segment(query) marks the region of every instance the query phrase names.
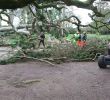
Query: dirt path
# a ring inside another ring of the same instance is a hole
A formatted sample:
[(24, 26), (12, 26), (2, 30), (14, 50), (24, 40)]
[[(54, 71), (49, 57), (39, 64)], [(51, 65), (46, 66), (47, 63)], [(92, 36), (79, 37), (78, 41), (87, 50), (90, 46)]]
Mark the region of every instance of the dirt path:
[(53, 67), (47, 64), (38, 62), (29, 62), (27, 63), (14, 64), (6, 65), (0, 65), (0, 100), (110, 100), (110, 69), (107, 69), (103, 70), (99, 69), (96, 62), (92, 62), (68, 63), (57, 65)]

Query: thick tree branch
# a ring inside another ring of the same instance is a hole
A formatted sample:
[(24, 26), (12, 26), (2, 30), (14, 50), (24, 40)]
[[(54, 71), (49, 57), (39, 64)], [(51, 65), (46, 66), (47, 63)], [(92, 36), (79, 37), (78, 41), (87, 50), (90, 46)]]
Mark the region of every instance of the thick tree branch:
[(60, 10), (65, 7), (61, 6), (63, 7), (58, 7), (57, 5), (59, 4), (56, 2), (52, 3), (54, 2), (50, 3), (45, 4), (45, 3), (41, 5), (42, 4), (38, 4), (37, 2), (32, 3), (36, 6), (36, 8), (40, 9), (52, 7), (58, 9), (56, 10)]
[[(105, 16), (99, 12), (98, 13), (97, 7), (94, 7), (93, 4), (95, 0), (88, 0), (85, 2), (84, 2), (77, 0), (45, 0), (41, 2), (44, 3), (42, 6), (40, 6), (35, 2), (39, 2), (39, 0), (0, 0), (0, 8), (3, 9), (12, 9), (21, 8), (28, 5), (28, 4), (32, 4), (32, 3), (39, 9), (45, 8), (48, 7), (53, 7), (57, 9), (61, 9), (63, 7), (57, 7), (57, 4), (56, 6), (55, 2), (60, 1), (64, 2), (65, 4), (70, 6), (71, 5), (78, 6), (76, 7), (88, 9), (94, 10), (92, 11), (97, 15), (95, 16), (101, 17)], [(105, 0), (102, 0), (102, 1), (106, 1)], [(52, 1), (53, 4), (51, 4)], [(106, 0), (107, 1), (108, 1), (110, 0)]]
[[(9, 17), (8, 13), (3, 10), (0, 12), (0, 19), (6, 22), (12, 26), (13, 28), (13, 24), (11, 22), (10, 15)], [(8, 20), (4, 19), (1, 15), (3, 15), (7, 16)]]
[[(76, 25), (79, 32), (81, 31), (80, 26), (81, 26), (81, 22), (77, 16), (73, 15), (60, 21), (58, 21), (58, 23), (61, 22), (59, 23), (66, 21), (70, 22), (71, 23)], [(74, 18), (74, 21), (70, 19), (73, 18)]]
[(36, 0), (0, 0), (0, 9), (12, 9), (21, 8), (28, 5), (29, 4), (34, 3), (32, 2)]

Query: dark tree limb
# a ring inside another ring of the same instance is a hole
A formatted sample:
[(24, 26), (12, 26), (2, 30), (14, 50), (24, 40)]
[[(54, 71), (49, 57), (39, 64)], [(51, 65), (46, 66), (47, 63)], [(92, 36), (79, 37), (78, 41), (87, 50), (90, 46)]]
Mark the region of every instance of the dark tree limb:
[(56, 10), (60, 10), (65, 7), (61, 6), (63, 7), (58, 7), (57, 5), (59, 4), (56, 2), (52, 3), (54, 2), (50, 3), (45, 4), (45, 3), (41, 5), (40, 3), (40, 5), (36, 2), (32, 3), (36, 6), (36, 8), (40, 9), (52, 7), (58, 9)]
[[(12, 26), (13, 28), (13, 25), (10, 18), (9, 14), (3, 10), (0, 12), (0, 19), (6, 22)], [(6, 16), (7, 16), (8, 20), (5, 19), (1, 16), (2, 14)]]
[(0, 0), (0, 9), (12, 9), (21, 8), (28, 5), (29, 4), (34, 3), (32, 2), (36, 0)]
[[(36, 4), (34, 3), (38, 2), (40, 0), (0, 0), (0, 8), (3, 9), (12, 9), (21, 8), (28, 5), (28, 4), (32, 4), (32, 3), (35, 4), (36, 5), (36, 7), (40, 8), (44, 7), (42, 8), (47, 7), (53, 7), (58, 9), (62, 9), (60, 8), (58, 8), (53, 2), (56, 2), (59, 1), (59, 0), (45, 0), (41, 3), (45, 2), (43, 3), (47, 2), (48, 3), (47, 6), (45, 3), (44, 6), (39, 6)], [(100, 17), (105, 16), (99, 12), (98, 13), (97, 7), (94, 7), (93, 4), (95, 0), (87, 0), (86, 2), (82, 2), (77, 0), (60, 0), (61, 1), (65, 3), (65, 4), (70, 6), (71, 5), (78, 6), (76, 7), (82, 8), (89, 9), (93, 11), (98, 17)], [(101, 0), (104, 1), (110, 1), (108, 0)], [(52, 2), (53, 3), (53, 4), (48, 4), (50, 3)]]

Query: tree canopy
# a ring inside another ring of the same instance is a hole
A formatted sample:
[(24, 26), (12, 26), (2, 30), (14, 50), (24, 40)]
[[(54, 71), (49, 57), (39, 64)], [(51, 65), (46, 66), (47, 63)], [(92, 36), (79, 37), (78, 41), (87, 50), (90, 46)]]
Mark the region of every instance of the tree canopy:
[[(13, 10), (18, 8), (22, 8), (26, 6), (27, 6), (31, 9), (30, 10), (36, 18), (38, 18), (39, 21), (40, 20), (44, 20), (44, 19), (46, 16), (42, 14), (42, 11), (40, 11), (46, 8), (50, 8), (51, 7), (56, 9), (60, 11), (64, 6), (62, 5), (72, 6), (76, 6), (80, 8), (88, 9), (93, 11), (93, 14), (88, 16), (92, 17), (91, 18), (96, 24), (96, 26), (92, 25), (88, 24), (90, 25), (82, 25), (80, 19), (78, 18), (74, 15), (67, 17), (69, 18), (64, 18), (64, 19), (59, 21), (58, 19), (58, 21), (61, 23), (65, 21), (67, 21), (71, 23), (76, 25), (78, 28), (79, 31), (80, 29), (80, 27), (85, 27), (89, 26), (96, 29), (100, 28), (104, 26), (106, 26), (108, 29), (108, 27), (105, 22), (102, 22), (102, 20), (97, 20), (94, 18), (99, 17), (101, 18), (104, 17), (108, 14), (109, 14), (109, 12), (108, 10), (105, 14), (105, 10), (103, 14), (102, 11), (100, 11), (98, 7), (96, 1), (98, 0), (0, 0), (0, 9), (2, 9), (2, 12), (1, 10), (0, 14), (5, 14), (8, 18), (10, 21), (10, 18), (7, 13), (8, 12), (4, 12), (5, 10), (3, 9), (13, 9)], [(35, 6), (36, 7), (36, 11), (35, 15), (32, 10), (32, 6)], [(110, 1), (108, 0), (100, 0), (100, 2), (104, 3)], [(69, 19), (74, 18), (78, 21), (74, 22), (70, 22), (72, 21)], [(97, 22), (98, 23), (101, 22), (101, 26), (98, 26)], [(2, 15), (0, 18), (3, 20)], [(36, 16), (36, 12), (38, 15), (38, 16)], [(38, 17), (39, 16), (40, 16), (39, 19)], [(59, 24), (58, 22), (57, 25)], [(56, 26), (55, 24), (54, 26)], [(97, 26), (99, 27), (96, 27)]]
[[(78, 7), (81, 8), (89, 9), (93, 11), (96, 15), (97, 16), (102, 17), (103, 16), (99, 11), (98, 13), (97, 7), (93, 6), (93, 3), (97, 0), (85, 0), (87, 1), (79, 0), (0, 0), (0, 9), (14, 9), (21, 8), (30, 4), (32, 4), (37, 5), (35, 6), (39, 8), (48, 7), (53, 7), (57, 8), (56, 3), (55, 4), (52, 2), (57, 2), (57, 5), (59, 3), (63, 3), (69, 6), (73, 5)], [(38, 5), (41, 3), (45, 3), (45, 5), (41, 6)], [(110, 1), (108, 0), (100, 0), (103, 1)]]

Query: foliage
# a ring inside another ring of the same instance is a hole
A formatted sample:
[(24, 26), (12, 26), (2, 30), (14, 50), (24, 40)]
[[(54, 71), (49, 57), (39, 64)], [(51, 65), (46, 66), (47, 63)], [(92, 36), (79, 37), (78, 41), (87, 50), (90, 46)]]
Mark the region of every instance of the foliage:
[(66, 27), (66, 31), (69, 33), (67, 34), (75, 34), (76, 32), (76, 31), (73, 27), (69, 27), (67, 29)]
[(60, 39), (61, 35), (56, 28), (52, 28), (50, 32), (51, 35), (58, 39), (59, 37)]
[(8, 41), (9, 44), (13, 47), (17, 47), (18, 46), (22, 48), (23, 50), (28, 49), (34, 48), (36, 46), (37, 38), (38, 37), (37, 34), (34, 33), (30, 35), (20, 34), (16, 34), (10, 35), (9, 39), (10, 38)]
[(27, 52), (27, 56), (31, 57), (40, 58), (47, 58), (51, 57), (50, 51), (48, 50), (43, 50), (39, 51), (36, 51), (38, 52), (32, 51)]
[[(66, 43), (56, 43), (52, 45), (51, 44), (49, 45), (44, 49), (31, 49), (29, 50), (24, 48), (24, 47), (28, 48), (25, 46), (21, 46), (23, 47), (22, 50), (26, 50), (24, 52), (27, 57), (32, 57), (40, 59), (45, 58), (57, 58), (66, 57), (69, 61), (69, 59), (73, 59), (82, 60), (86, 59), (93, 60), (97, 53), (98, 54), (105, 54), (105, 52), (107, 49), (107, 43), (108, 43), (110, 39), (109, 37), (104, 35), (100, 35), (100, 38), (99, 35), (92, 35), (88, 34), (88, 36), (87, 45), (84, 47), (78, 47), (77, 45), (73, 44), (69, 43), (71, 42), (64, 44)], [(20, 61), (21, 61), (21, 62), (25, 60), (24, 57), (22, 60), (22, 57), (20, 59), (19, 56), (24, 56), (22, 54), (22, 52), (18, 52), (18, 53), (9, 59), (0, 61), (0, 64), (4, 64), (13, 63)], [(22, 45), (26, 45), (28, 43), (26, 42), (20, 42), (25, 44)], [(24, 40), (24, 37), (23, 38)]]
[(78, 47), (74, 48), (76, 49), (70, 54), (72, 54), (71, 57), (75, 59), (84, 59), (91, 58), (91, 61), (96, 55), (97, 54), (104, 54), (106, 50), (107, 46), (107, 41), (96, 38), (94, 39), (89, 40), (86, 46), (82, 48)]

